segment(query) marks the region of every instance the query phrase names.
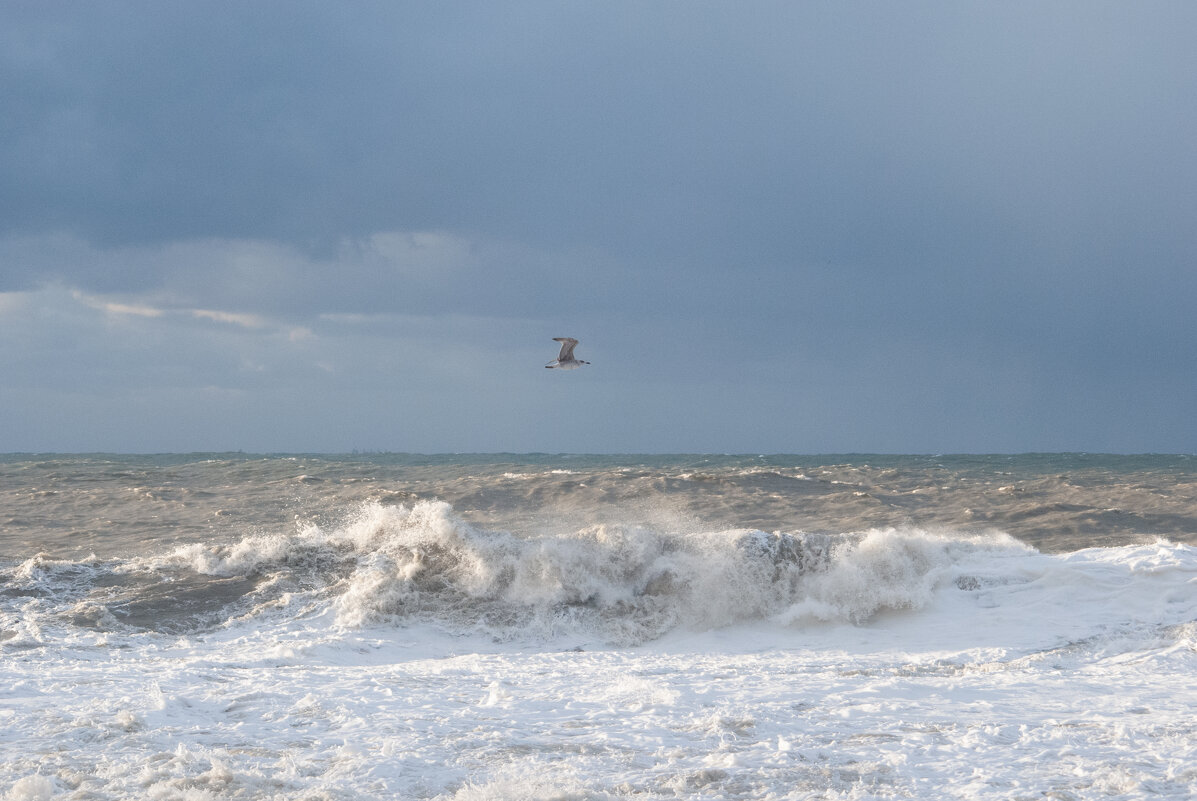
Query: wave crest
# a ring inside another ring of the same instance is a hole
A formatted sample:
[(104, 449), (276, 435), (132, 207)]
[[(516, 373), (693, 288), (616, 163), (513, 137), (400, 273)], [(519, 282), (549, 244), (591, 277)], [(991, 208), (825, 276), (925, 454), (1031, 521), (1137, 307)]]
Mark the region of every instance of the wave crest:
[(322, 573), (338, 625), (352, 628), (379, 622), (427, 622), (459, 632), (483, 632), (498, 639), (584, 634), (615, 644), (646, 642), (678, 627), (707, 630), (760, 619), (792, 624), (814, 620), (862, 622), (883, 609), (919, 609), (963, 549), (1024, 548), (1005, 536), (967, 537), (939, 535), (916, 529), (886, 529), (845, 535), (773, 533), (743, 529), (709, 532), (668, 532), (636, 525), (600, 524), (553, 536), (527, 537), (472, 527), (443, 502), (419, 502), (410, 507), (366, 504), (352, 521), (327, 533), (311, 525), (283, 543), (269, 542), (250, 559), (242, 542), (214, 561), (210, 553), (196, 560), (195, 569), (270, 564), (292, 571), (303, 564)]
[(890, 528), (843, 534), (765, 532), (748, 528), (714, 531), (607, 523), (551, 534), (524, 534), (473, 527), (444, 502), (424, 501), (408, 506), (367, 502), (336, 526), (302, 522), (290, 533), (256, 533), (227, 544), (196, 543), (153, 557), (105, 563), (28, 561), (11, 573), (23, 592), (70, 604), (70, 621), (92, 628), (186, 632), (279, 615), (289, 620), (327, 614), (345, 630), (376, 624), (430, 624), (455, 633), (480, 633), (499, 640), (584, 636), (615, 645), (643, 643), (675, 629), (710, 630), (758, 620), (792, 626), (831, 621), (862, 623), (885, 609), (919, 609), (928, 603), (938, 585), (959, 578), (961, 564), (982, 550), (1026, 553), (1029, 549), (1004, 535), (966, 536)]

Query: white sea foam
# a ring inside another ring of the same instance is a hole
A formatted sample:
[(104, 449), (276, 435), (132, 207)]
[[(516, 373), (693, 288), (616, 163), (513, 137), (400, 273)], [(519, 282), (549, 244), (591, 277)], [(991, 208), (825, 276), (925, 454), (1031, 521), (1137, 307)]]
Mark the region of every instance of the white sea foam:
[(697, 524), (686, 517), (662, 526), (620, 521), (511, 530), (469, 522), (447, 503), (371, 501), (343, 515), (310, 516), (282, 530), (267, 527), (129, 556), (28, 557), (4, 566), (0, 602), (0, 799), (412, 798), (417, 799), (897, 799), (924, 798), (1188, 799), (1197, 794), (1197, 548), (1164, 540), (1046, 554), (997, 532), (908, 525), (831, 533), (775, 532)]
[[(920, 589), (865, 622), (762, 619), (704, 632), (675, 631), (648, 646), (580, 650), (451, 634), (418, 625), (371, 624), (351, 631), (331, 629), (332, 610), (265, 628), (260, 621), (194, 637), (123, 636), (120, 649), (89, 643), (87, 636), (6, 651), (1, 667), (0, 745), (9, 798), (320, 797), (473, 799), (642, 798), (898, 798), (921, 797), (1004, 797), (1050, 794), (1060, 797), (1185, 798), (1197, 787), (1197, 726), (1191, 718), (1197, 653), (1197, 552), (1167, 543), (1056, 556), (965, 540), (881, 532), (860, 539), (860, 568), (871, 575), (914, 576)], [(886, 543), (916, 556), (880, 557)], [(939, 569), (938, 578), (924, 590), (924, 576)]]

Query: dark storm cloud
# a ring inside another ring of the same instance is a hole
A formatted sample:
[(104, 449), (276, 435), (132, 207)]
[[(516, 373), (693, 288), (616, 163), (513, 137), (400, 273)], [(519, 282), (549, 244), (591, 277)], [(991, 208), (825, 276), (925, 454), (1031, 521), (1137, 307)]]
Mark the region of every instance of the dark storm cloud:
[[(1117, 6), (1087, 5), (1076, 17), (1031, 5), (986, 10), (865, 4), (848, 6), (616, 4), (605, 6), (229, 3), (44, 6), (8, 28), (3, 90), (8, 109), (3, 224), (10, 230), (71, 229), (98, 240), (119, 243), (201, 237), (273, 237), (304, 244), (393, 229), (458, 228), (542, 243), (555, 241), (669, 254), (701, 244), (725, 254), (754, 241), (761, 257), (790, 262), (796, 253), (850, 263), (959, 251), (978, 234), (992, 246), (1036, 222), (1047, 203), (1069, 223), (1092, 233), (1099, 220), (1150, 201), (1161, 180), (1179, 189), (1195, 165), (1182, 134), (1193, 132), (1193, 66), (1175, 5), (1164, 16)], [(1166, 229), (1181, 216), (1163, 205), (1134, 215), (1142, 225)]]
[[(10, 13), (2, 84), (7, 114), (3, 225), (10, 231), (65, 229), (115, 244), (200, 237), (269, 237), (305, 244), (393, 229), (455, 228), (543, 243), (577, 242), (666, 255), (701, 244), (727, 254), (753, 241), (761, 257), (791, 262), (796, 252), (839, 261), (869, 261), (962, 247), (958, 240), (982, 235), (990, 246), (1036, 221), (1045, 203), (1064, 213), (1077, 202), (1076, 188), (1110, 191), (1103, 205), (1087, 196), (1068, 222), (1078, 227), (1151, 199), (1161, 180), (1179, 189), (1195, 164), (1181, 134), (1193, 131), (1192, 65), (1176, 6), (1166, 16), (1095, 4), (1075, 18), (1030, 5), (987, 10), (876, 5), (719, 5), (395, 4), (226, 4), (45, 5)], [(1162, 206), (1139, 221), (1164, 229), (1179, 217)]]
[[(1188, 3), (1010, 3), (997, 5), (856, 3), (352, 3), (149, 3), (7, 4), (0, 15), (0, 292), (78, 289), (160, 309), (176, 323), (195, 309), (268, 317), (284, 329), (325, 320), (389, 314), (519, 320), (599, 331), (626, 365), (646, 339), (670, 357), (634, 375), (643, 382), (658, 372), (694, 390), (693, 361), (744, 384), (774, 413), (798, 397), (824, 428), (880, 444), (894, 429), (888, 409), (900, 409), (912, 444), (952, 428), (961, 447), (986, 419), (1000, 430), (986, 442), (1012, 443), (1029, 409), (1051, 409), (1036, 435), (1045, 447), (1084, 447), (1082, 435), (1052, 445), (1050, 421), (1072, 421), (1069, 403), (1097, 405), (1087, 427), (1098, 432), (1125, 418), (1119, 399), (1137, 391), (1175, 400), (1156, 414), (1190, 450), (1196, 434), (1180, 410), (1197, 392), (1193, 374), (1197, 264), (1197, 58), (1191, 45), (1197, 8)], [(691, 426), (710, 429), (742, 400), (705, 385)], [(810, 385), (836, 388), (834, 397), (803, 394)], [(826, 423), (849, 407), (858, 423)], [(432, 324), (420, 336), (453, 334)]]

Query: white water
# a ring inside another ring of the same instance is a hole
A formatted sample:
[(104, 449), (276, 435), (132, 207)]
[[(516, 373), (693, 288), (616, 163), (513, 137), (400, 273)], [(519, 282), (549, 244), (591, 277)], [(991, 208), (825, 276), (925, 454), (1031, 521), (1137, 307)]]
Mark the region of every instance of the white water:
[[(615, 525), (533, 540), (472, 528), (441, 503), (366, 507), (344, 525), (302, 525), (290, 535), (255, 534), (225, 545), (194, 544), (123, 562), (29, 560), (12, 571), (9, 585), (24, 589), (4, 602), (0, 649), (0, 797), (15, 799), (415, 798), (442, 799), (1190, 798), (1197, 792), (1197, 548), (1165, 542), (1046, 555), (1003, 536), (883, 528), (840, 538), (790, 538), (750, 531), (671, 533)], [(224, 622), (181, 636), (94, 612), (105, 591), (149, 574), (183, 582), (255, 579), (229, 601)]]

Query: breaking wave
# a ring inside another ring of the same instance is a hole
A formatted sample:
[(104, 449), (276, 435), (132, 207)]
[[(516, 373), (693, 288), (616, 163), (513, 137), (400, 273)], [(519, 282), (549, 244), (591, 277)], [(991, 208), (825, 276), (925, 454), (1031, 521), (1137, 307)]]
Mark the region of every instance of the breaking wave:
[(431, 624), (451, 632), (484, 634), (499, 640), (581, 633), (615, 645), (643, 643), (676, 629), (707, 630), (765, 620), (790, 625), (827, 621), (862, 623), (884, 610), (918, 609), (927, 603), (938, 583), (955, 580), (972, 560), (1027, 553), (1031, 549), (1002, 534), (965, 535), (890, 528), (843, 534), (762, 532), (758, 530), (664, 531), (642, 526), (599, 524), (560, 534), (528, 536), (474, 527), (460, 518), (446, 502), (426, 501), (403, 507), (368, 502), (342, 523), (329, 526), (306, 522), (289, 534), (255, 534), (227, 544), (195, 543), (158, 556), (110, 562), (31, 559), (8, 572), (5, 594), (29, 598), (76, 626), (185, 633), (280, 615), (290, 618), (326, 614), (346, 630), (379, 624)]

